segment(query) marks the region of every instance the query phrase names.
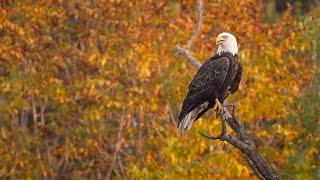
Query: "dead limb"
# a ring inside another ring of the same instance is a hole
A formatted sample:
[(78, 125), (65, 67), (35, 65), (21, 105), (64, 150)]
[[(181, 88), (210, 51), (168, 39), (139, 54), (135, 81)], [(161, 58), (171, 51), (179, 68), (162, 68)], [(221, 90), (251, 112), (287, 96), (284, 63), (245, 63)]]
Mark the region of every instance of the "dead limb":
[(201, 27), (203, 22), (203, 8), (204, 10), (203, 3), (204, 5), (203, 0), (198, 0), (197, 13), (198, 13), (197, 18), (197, 22), (194, 33), (193, 34), (188, 42), (187, 47), (186, 49), (188, 50), (192, 47), (193, 43), (200, 32), (201, 31)]
[(199, 69), (201, 67), (201, 63), (189, 53), (188, 49), (178, 46), (176, 46), (177, 48), (177, 54), (185, 57), (189, 62), (190, 63), (197, 69)]
[(189, 53), (189, 50), (192, 46), (196, 38), (199, 34), (201, 30), (201, 28), (203, 21), (203, 8), (204, 10), (203, 3), (204, 5), (203, 0), (198, 0), (197, 13), (197, 23), (194, 31), (186, 47), (182, 47), (177, 45), (177, 54), (186, 57), (187, 60), (194, 66), (198, 69), (201, 67), (201, 63)]

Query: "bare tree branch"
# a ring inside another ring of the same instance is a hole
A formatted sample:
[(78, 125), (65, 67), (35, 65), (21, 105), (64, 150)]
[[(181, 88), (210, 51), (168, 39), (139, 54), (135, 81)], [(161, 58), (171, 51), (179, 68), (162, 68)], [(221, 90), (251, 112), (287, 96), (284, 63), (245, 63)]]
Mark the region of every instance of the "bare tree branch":
[[(113, 172), (117, 173), (115, 168), (118, 156), (118, 155), (125, 140), (123, 139), (122, 134), (124, 128), (127, 122), (127, 121), (124, 120), (124, 116), (122, 113), (119, 123), (119, 125), (117, 137), (115, 144), (115, 148), (114, 153), (112, 158), (110, 167), (105, 178), (106, 179), (111, 179), (111, 173)], [(121, 177), (120, 175), (117, 176)]]
[(189, 50), (192, 46), (197, 36), (199, 35), (203, 21), (203, 13), (204, 5), (203, 0), (198, 0), (197, 13), (197, 23), (194, 32), (189, 40), (187, 45), (186, 47), (176, 46), (177, 50), (177, 54), (180, 55), (184, 56), (190, 63), (198, 69), (201, 67), (201, 63), (195, 58), (190, 54)]
[(179, 46), (177, 46), (177, 54), (180, 55), (184, 56), (189, 62), (190, 63), (197, 69), (199, 69), (201, 67), (201, 63), (189, 53), (189, 51), (185, 48), (183, 48)]
[(187, 45), (186, 49), (188, 50), (192, 47), (193, 43), (200, 32), (203, 21), (203, 8), (204, 10), (203, 5), (203, 0), (198, 0), (197, 12), (198, 12), (197, 20), (197, 24), (194, 32)]
[[(211, 140), (219, 140), (227, 142), (236, 148), (240, 150), (246, 160), (253, 171), (260, 179), (274, 180), (281, 179), (271, 170), (270, 166), (266, 160), (260, 155), (252, 137), (247, 134), (245, 130), (231, 114), (226, 107), (223, 107), (220, 102), (216, 100), (217, 105), (215, 109), (218, 116), (221, 121), (221, 133), (218, 137), (208, 135), (204, 132), (200, 132), (201, 135)], [(198, 0), (198, 20), (197, 25), (195, 31), (190, 39), (186, 48), (181, 47), (177, 45), (177, 54), (183, 56), (197, 69), (201, 68), (201, 63), (195, 58), (191, 55), (189, 51), (197, 35), (199, 34), (203, 20), (202, 16), (203, 12), (203, 0)], [(226, 126), (226, 122), (229, 125), (235, 134), (234, 135), (228, 134)]]

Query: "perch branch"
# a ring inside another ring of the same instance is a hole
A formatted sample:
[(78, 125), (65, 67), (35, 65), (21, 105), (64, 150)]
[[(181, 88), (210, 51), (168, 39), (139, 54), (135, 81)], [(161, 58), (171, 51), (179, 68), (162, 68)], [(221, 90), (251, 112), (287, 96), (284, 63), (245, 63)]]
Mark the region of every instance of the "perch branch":
[(249, 164), (253, 171), (256, 176), (260, 178), (258, 179), (264, 179), (263, 176), (261, 176), (258, 169), (257, 168), (250, 159), (246, 156), (244, 156), (248, 164)]
[[(222, 106), (220, 102), (216, 100), (217, 105), (215, 109), (218, 116), (221, 122), (221, 133), (218, 137), (208, 135), (204, 132), (200, 132), (201, 135), (211, 140), (219, 140), (227, 142), (236, 148), (240, 150), (246, 160), (253, 171), (260, 179), (275, 180), (280, 179), (277, 174), (275, 174), (266, 160), (260, 155), (252, 137), (247, 134), (245, 130), (238, 122), (235, 117), (231, 115), (227, 108)], [(196, 26), (195, 31), (190, 39), (186, 48), (181, 47), (177, 45), (177, 54), (184, 57), (197, 69), (201, 68), (201, 63), (195, 58), (191, 55), (189, 51), (196, 37), (200, 32), (201, 27), (203, 20), (202, 16), (203, 10), (203, 0), (198, 0), (198, 21)], [(227, 124), (230, 126), (234, 133), (233, 135), (227, 133)]]

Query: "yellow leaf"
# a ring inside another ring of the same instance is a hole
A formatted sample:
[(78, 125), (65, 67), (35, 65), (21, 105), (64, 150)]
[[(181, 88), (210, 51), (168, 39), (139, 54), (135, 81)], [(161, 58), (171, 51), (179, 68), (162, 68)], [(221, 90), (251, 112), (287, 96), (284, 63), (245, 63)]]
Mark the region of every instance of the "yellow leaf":
[(97, 53), (96, 55), (95, 53), (91, 55), (88, 60), (90, 63), (94, 63), (97, 59)]
[(103, 66), (106, 65), (107, 61), (107, 58), (104, 57), (101, 62), (102, 67)]

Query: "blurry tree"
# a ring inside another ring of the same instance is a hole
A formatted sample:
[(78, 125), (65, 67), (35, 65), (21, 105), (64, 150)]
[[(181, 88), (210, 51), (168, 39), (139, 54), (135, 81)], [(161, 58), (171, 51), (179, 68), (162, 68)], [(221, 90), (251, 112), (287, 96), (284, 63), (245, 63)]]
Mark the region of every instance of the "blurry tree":
[(304, 13), (308, 12), (317, 6), (318, 0), (275, 0), (276, 11), (277, 10), (279, 12), (283, 12), (287, 10), (288, 6), (288, 4), (290, 4), (294, 6), (296, 13)]
[(305, 14), (311, 11), (319, 5), (319, 1), (317, 0), (264, 0), (266, 5), (266, 17), (265, 19), (272, 22), (278, 19), (281, 14), (285, 13), (288, 9), (292, 9), (292, 11), (293, 15), (298, 16), (304, 15)]
[(317, 9), (310, 14), (310, 16), (300, 23), (305, 32), (306, 39), (310, 40), (313, 44), (313, 48), (310, 51), (311, 56), (317, 64), (317, 69), (312, 78), (309, 85), (305, 87), (305, 88), (301, 94), (295, 98), (294, 102), (291, 106), (291, 112), (288, 118), (289, 124), (283, 125), (287, 128), (293, 128), (296, 130), (296, 134), (290, 143), (286, 144), (284, 148), (291, 151), (288, 158), (286, 174), (290, 174), (299, 178), (300, 179), (313, 179), (311, 178), (320, 179), (320, 127), (319, 129), (320, 121), (320, 46), (320, 38), (319, 34), (320, 28), (320, 9)]

